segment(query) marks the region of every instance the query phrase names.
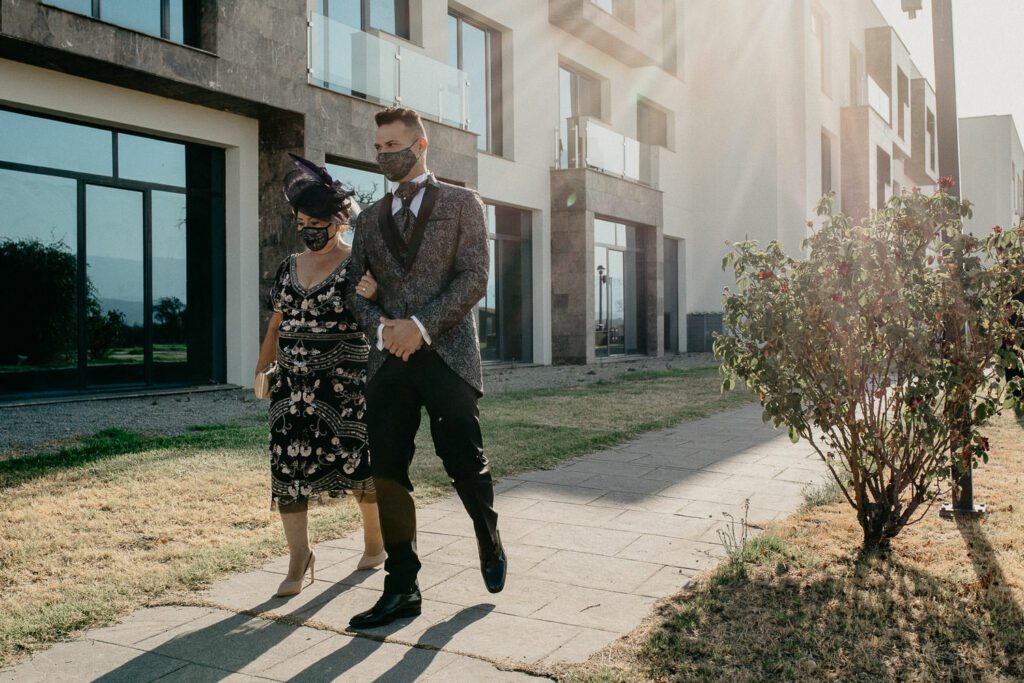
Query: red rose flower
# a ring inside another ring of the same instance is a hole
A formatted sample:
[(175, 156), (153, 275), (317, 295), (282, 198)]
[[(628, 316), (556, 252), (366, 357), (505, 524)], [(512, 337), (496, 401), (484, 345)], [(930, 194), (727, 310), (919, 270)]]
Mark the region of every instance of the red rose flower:
[(916, 194), (920, 193), (920, 188), (916, 185), (911, 188), (912, 193)]
[(850, 270), (850, 264), (844, 261), (839, 264), (838, 269), (838, 273), (841, 277), (845, 277), (849, 274)]
[(997, 225), (996, 225), (993, 230), (995, 234), (1001, 234), (1002, 230), (1001, 226)]
[(784, 293), (788, 293), (789, 291), (789, 286), (787, 281), (782, 281), (780, 285), (780, 290)]
[(989, 451), (990, 446), (989, 441), (986, 437), (982, 436), (978, 438), (981, 446), (984, 451)]
[(761, 270), (759, 273), (759, 279), (763, 281), (769, 279), (773, 276), (773, 272), (769, 270)]
[(943, 176), (939, 178), (939, 185), (940, 189), (947, 190), (954, 187), (955, 183), (954, 179), (950, 176)]

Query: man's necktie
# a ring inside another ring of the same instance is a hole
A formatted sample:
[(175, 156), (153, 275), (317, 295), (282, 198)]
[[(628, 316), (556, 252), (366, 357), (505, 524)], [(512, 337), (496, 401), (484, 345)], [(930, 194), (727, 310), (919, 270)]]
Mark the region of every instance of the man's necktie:
[(394, 196), (401, 200), (402, 205), (398, 212), (395, 213), (395, 220), (403, 239), (408, 240), (409, 234), (415, 217), (411, 209), (411, 204), (413, 200), (422, 188), (424, 183), (403, 182), (394, 190)]

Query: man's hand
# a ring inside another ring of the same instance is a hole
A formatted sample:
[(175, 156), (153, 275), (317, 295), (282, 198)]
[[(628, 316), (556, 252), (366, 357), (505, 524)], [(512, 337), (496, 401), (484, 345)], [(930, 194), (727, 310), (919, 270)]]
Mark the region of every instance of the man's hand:
[(424, 342), (420, 329), (412, 320), (405, 319), (401, 320), (390, 320), (382, 317), (380, 321), (384, 326), (382, 337), (385, 349), (404, 361), (408, 361), (409, 357), (423, 346)]

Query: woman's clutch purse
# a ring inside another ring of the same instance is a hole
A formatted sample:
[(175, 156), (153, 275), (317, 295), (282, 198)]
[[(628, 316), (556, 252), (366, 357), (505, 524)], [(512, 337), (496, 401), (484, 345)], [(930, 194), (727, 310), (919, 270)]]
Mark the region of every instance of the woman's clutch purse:
[(277, 370), (277, 362), (272, 362), (256, 375), (254, 386), (254, 392), (257, 399), (264, 399), (270, 397), (270, 388), (273, 377)]

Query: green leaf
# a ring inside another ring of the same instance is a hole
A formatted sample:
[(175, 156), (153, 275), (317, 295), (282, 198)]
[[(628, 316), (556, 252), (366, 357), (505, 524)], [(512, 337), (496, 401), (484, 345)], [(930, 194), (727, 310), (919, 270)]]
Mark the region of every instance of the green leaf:
[(796, 427), (790, 425), (788, 432), (790, 440), (794, 444), (799, 442), (800, 438), (800, 434)]

